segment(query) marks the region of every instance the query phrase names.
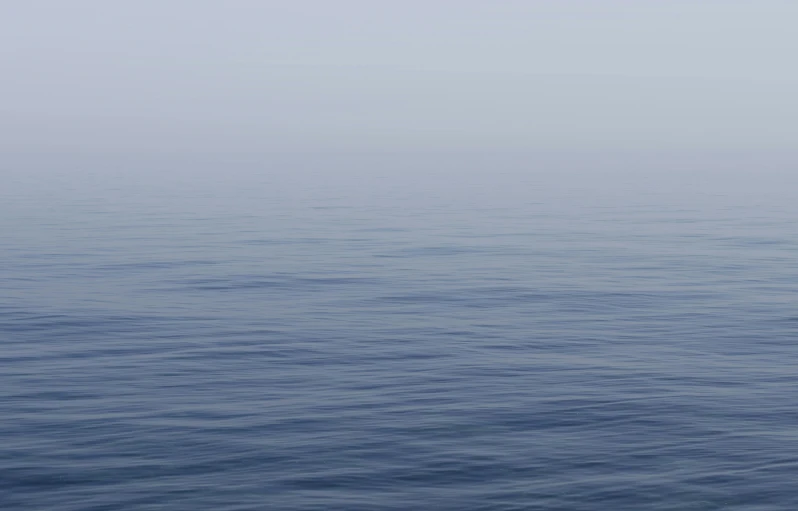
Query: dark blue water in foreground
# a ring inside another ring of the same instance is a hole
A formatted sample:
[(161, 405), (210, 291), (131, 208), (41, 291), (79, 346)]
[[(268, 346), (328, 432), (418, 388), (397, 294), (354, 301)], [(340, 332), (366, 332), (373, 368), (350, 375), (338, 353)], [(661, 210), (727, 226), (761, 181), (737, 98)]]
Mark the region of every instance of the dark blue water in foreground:
[(16, 171), (4, 173), (0, 196), (0, 345), (0, 508), (11, 510), (545, 510), (798, 510), (798, 327), (795, 184), (780, 176), (649, 175), (645, 172), (586, 175), (476, 169), (471, 172), (284, 168), (266, 166), (245, 171), (173, 169)]

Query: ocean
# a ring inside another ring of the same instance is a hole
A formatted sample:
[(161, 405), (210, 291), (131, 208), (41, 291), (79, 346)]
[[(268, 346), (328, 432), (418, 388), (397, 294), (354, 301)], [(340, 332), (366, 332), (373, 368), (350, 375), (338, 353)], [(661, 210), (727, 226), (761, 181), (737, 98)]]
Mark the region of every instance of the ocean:
[(190, 165), (117, 162), (87, 165), (58, 161), (35, 168), (4, 168), (0, 188), (0, 440), (0, 508), (11, 511), (475, 510), (606, 511), (780, 511), (798, 509), (798, 353), (796, 181), (786, 170), (617, 161), (569, 165), (504, 158), (414, 159), (386, 156), (356, 160), (288, 159)]

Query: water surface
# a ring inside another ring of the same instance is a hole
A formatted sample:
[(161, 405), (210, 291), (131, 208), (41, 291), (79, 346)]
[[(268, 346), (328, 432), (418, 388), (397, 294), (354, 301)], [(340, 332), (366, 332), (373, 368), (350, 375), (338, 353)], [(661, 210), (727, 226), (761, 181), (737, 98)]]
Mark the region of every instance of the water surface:
[(444, 169), (392, 162), (352, 169), (336, 166), (262, 164), (239, 168), (68, 168), (6, 172), (0, 196), (0, 338), (2, 342), (0, 382), (0, 502), (8, 510), (408, 510), (785, 510), (798, 508), (798, 398), (794, 389), (798, 334), (795, 189), (783, 175), (647, 172), (643, 169), (590, 173), (536, 167)]

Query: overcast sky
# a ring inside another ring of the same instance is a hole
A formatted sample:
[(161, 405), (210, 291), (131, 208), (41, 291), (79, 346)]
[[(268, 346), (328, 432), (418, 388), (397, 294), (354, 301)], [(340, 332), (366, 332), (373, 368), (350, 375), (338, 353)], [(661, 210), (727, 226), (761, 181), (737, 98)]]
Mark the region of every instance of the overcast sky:
[(798, 29), (798, 2), (792, 0), (208, 0), (9, 0), (0, 2), (0, 149), (7, 151), (128, 151), (177, 153), (303, 151), (614, 149), (618, 150), (788, 150), (795, 142)]

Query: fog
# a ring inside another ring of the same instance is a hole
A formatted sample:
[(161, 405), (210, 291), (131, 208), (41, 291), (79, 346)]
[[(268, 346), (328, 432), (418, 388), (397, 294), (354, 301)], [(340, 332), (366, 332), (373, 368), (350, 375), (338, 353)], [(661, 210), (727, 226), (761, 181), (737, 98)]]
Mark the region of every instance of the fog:
[(756, 1), (486, 0), (390, 1), (144, 0), (133, 2), (34, 0), (2, 3), (0, 14), (2, 82), (0, 86), (0, 150), (7, 154), (167, 154), (189, 156), (291, 152), (622, 152), (790, 154), (798, 105), (793, 98), (798, 72), (790, 62), (798, 37), (794, 29), (798, 3), (787, 1)]

